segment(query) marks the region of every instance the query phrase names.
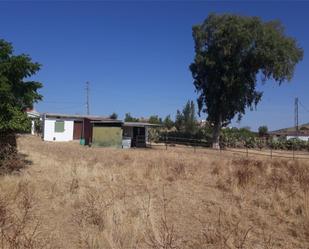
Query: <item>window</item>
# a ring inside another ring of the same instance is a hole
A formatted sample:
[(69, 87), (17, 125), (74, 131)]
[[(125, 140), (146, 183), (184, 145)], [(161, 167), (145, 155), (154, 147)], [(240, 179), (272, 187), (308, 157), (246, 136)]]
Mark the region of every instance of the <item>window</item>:
[(54, 131), (58, 133), (64, 132), (64, 121), (57, 121), (55, 122), (55, 126), (54, 129), (55, 127)]

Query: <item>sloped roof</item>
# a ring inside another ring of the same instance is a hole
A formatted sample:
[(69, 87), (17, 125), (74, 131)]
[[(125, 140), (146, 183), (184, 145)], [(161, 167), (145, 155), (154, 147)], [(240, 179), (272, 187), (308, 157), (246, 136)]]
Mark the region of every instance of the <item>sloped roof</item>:
[(39, 118), (40, 117), (40, 113), (35, 110), (27, 110), (26, 112), (28, 117)]
[(87, 115), (81, 115), (69, 114), (51, 113), (44, 113), (43, 115), (46, 117), (64, 118), (81, 119), (85, 119), (85, 118), (89, 119), (93, 121), (98, 121), (115, 122), (121, 122), (123, 121), (112, 119), (110, 118), (105, 116)]
[(163, 125), (157, 124), (153, 124), (145, 122), (124, 122), (123, 126), (134, 127), (147, 127), (145, 126), (152, 127), (158, 127)]
[(305, 124), (299, 125), (298, 129), (298, 133), (296, 132), (296, 128), (294, 127), (290, 127), (277, 130), (270, 132), (270, 134), (283, 135), (288, 135), (292, 136), (299, 135), (299, 136), (304, 135), (309, 135), (309, 123), (307, 123)]

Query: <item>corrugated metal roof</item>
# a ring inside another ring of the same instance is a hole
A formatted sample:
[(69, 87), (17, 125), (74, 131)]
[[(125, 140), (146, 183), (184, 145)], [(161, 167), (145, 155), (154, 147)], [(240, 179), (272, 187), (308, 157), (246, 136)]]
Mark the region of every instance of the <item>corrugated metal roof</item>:
[(155, 127), (159, 127), (163, 125), (157, 124), (153, 124), (145, 122), (124, 122), (123, 126), (134, 127), (145, 127), (147, 126), (152, 127), (150, 126)]
[(84, 119), (86, 118), (90, 120), (94, 121), (109, 122), (119, 123), (123, 122), (119, 120), (115, 120), (108, 117), (103, 116), (87, 115), (79, 115), (69, 114), (51, 113), (44, 113), (44, 116), (49, 117), (56, 117), (65, 118), (80, 119)]
[(34, 110), (30, 110), (32, 111), (26, 111), (27, 116), (30, 117), (36, 117), (36, 118), (40, 117), (40, 113)]

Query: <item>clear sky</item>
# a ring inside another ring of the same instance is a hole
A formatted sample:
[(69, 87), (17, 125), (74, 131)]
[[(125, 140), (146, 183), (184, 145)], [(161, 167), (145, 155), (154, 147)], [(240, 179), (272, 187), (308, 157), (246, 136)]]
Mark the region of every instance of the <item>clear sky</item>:
[(77, 114), (85, 114), (85, 82), (90, 81), (90, 114), (108, 115), (115, 111), (122, 119), (127, 111), (138, 117), (145, 117), (155, 114), (163, 117), (170, 114), (174, 117), (177, 109), (181, 109), (187, 100), (196, 100), (197, 96), (194, 90), (191, 74), (188, 68), (194, 57), (193, 41), (191, 29), (192, 25), (200, 23), (212, 12), (221, 13), (230, 13), (259, 16), (265, 20), (280, 19), (285, 26), (287, 34), (296, 38), (305, 52), (303, 61), (297, 65), (293, 80), (279, 87), (273, 81), (258, 87), (264, 91), (263, 99), (255, 111), (248, 111), (240, 124), (233, 122), (236, 127), (248, 126), (255, 130), (261, 125), (266, 125), (271, 129), (292, 126), (294, 122), (294, 99), (297, 95), (307, 111), (300, 105), (299, 123), (309, 122), (309, 60), (306, 53), (309, 49), (309, 2), (280, 1), (267, 2), (241, 1), (237, 2), (175, 1), (119, 1), (115, 2), (91, 1), (86, 2), (60, 1), (52, 2), (40, 1), (0, 1), (0, 37), (13, 43), (16, 53), (27, 53), (36, 61), (42, 64), (42, 69), (34, 78), (44, 83), (44, 88), (40, 91), (44, 96), (44, 101), (36, 105), (36, 109), (41, 112), (55, 112)]

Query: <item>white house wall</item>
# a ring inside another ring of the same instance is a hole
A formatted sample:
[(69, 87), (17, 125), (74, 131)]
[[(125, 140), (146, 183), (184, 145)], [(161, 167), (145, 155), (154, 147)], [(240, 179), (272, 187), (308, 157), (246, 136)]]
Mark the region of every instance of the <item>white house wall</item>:
[(287, 140), (298, 138), (300, 140), (305, 141), (309, 141), (309, 136), (287, 136)]
[[(43, 140), (46, 141), (71, 141), (73, 140), (74, 120), (62, 119), (53, 119), (49, 118), (44, 120), (44, 135)], [(55, 132), (55, 124), (56, 120), (60, 121), (64, 121), (64, 132)]]

